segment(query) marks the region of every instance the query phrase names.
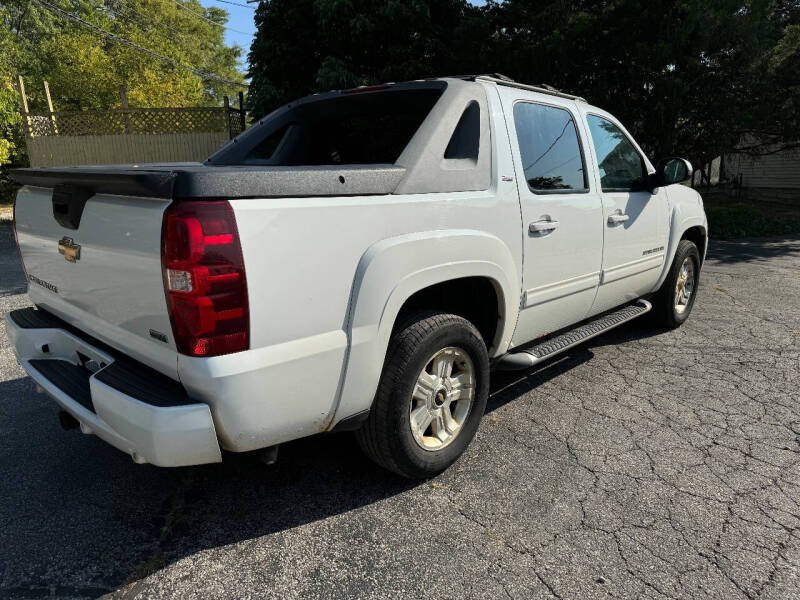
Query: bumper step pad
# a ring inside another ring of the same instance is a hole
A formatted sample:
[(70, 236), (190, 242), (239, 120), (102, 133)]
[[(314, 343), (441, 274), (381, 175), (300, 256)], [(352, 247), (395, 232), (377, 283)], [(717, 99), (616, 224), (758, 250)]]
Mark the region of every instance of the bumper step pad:
[(6, 330), (21, 365), (39, 387), (54, 399), (63, 410), (78, 422), (83, 433), (92, 433), (131, 456), (136, 463), (149, 463), (160, 466), (182, 466), (220, 462), (221, 453), (209, 405), (190, 398), (180, 383), (136, 361), (78, 330), (46, 311), (28, 308), (10, 312), (6, 318)]
[[(79, 331), (57, 317), (45, 311), (32, 308), (13, 310), (9, 315), (16, 325), (23, 329), (62, 329), (77, 336), (115, 358), (114, 362), (97, 371), (95, 375), (98, 380), (123, 393), (142, 402), (160, 407), (178, 406), (193, 404), (182, 385), (166, 376), (113, 350), (101, 342)], [(92, 372), (85, 368), (64, 360), (41, 359), (30, 360), (31, 365), (66, 394), (73, 397), (88, 409), (92, 410), (89, 392), (89, 382)], [(88, 395), (88, 400), (84, 402), (83, 395)]]
[(46, 379), (67, 395), (91, 412), (95, 412), (91, 399), (90, 384), (91, 371), (63, 360), (41, 359), (34, 359), (29, 361), (30, 365), (35, 369)]

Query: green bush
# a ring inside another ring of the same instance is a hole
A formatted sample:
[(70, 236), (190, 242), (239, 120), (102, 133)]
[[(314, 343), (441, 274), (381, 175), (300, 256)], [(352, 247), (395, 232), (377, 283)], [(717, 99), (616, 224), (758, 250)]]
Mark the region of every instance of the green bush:
[(777, 202), (769, 199), (758, 193), (751, 191), (740, 197), (734, 197), (714, 192), (703, 194), (706, 213), (708, 217), (710, 237), (718, 239), (729, 239), (747, 237), (760, 237), (800, 235), (800, 190), (795, 201)]

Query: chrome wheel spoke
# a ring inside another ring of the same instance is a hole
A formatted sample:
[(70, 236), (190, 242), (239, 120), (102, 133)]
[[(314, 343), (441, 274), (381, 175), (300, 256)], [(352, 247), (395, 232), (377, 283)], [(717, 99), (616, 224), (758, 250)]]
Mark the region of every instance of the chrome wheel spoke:
[(435, 391), (438, 383), (437, 377), (423, 370), (419, 375), (412, 395), (415, 400), (422, 402), (427, 402), (431, 398)]
[(429, 410), (428, 407), (423, 405), (413, 410), (410, 417), (411, 422), (412, 432), (416, 438), (418, 435), (421, 440), (431, 423), (433, 416)]
[(431, 424), (432, 433), (439, 441), (444, 443), (452, 436), (452, 432), (448, 428), (449, 423), (445, 417), (443, 410), (439, 410), (433, 417)]
[(450, 352), (442, 351), (433, 361), (433, 371), (438, 377), (443, 379), (450, 377), (453, 369), (454, 356)]
[(473, 380), (471, 372), (463, 372), (449, 378), (451, 390), (455, 391), (458, 390), (462, 390), (471, 389), (473, 386)]
[(461, 426), (454, 418), (451, 412), (451, 405), (448, 404), (442, 407), (441, 412), (445, 427), (448, 432), (452, 434), (455, 434)]

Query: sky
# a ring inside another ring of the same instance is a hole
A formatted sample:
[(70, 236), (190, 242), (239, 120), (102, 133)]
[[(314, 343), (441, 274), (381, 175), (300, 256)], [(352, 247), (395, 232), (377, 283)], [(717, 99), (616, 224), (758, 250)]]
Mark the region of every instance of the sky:
[[(201, 4), (206, 7), (213, 6), (227, 10), (230, 16), (225, 34), (225, 42), (230, 45), (235, 43), (243, 48), (243, 54), (239, 66), (244, 70), (247, 66), (247, 55), (255, 32), (254, 13), (257, 3), (253, 2), (249, 4), (244, 0), (229, 0), (247, 6), (239, 6), (216, 0), (200, 0)], [(485, 0), (469, 0), (471, 4), (479, 6), (485, 4)]]

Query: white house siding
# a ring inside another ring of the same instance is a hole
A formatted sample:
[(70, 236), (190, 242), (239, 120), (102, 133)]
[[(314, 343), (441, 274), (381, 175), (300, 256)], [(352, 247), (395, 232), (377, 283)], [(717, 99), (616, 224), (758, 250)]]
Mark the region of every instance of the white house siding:
[(733, 154), (725, 156), (724, 174), (726, 179), (738, 180), (740, 175), (742, 187), (753, 188), (800, 189), (800, 150), (793, 150), (762, 156), (756, 158), (740, 154)]

